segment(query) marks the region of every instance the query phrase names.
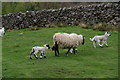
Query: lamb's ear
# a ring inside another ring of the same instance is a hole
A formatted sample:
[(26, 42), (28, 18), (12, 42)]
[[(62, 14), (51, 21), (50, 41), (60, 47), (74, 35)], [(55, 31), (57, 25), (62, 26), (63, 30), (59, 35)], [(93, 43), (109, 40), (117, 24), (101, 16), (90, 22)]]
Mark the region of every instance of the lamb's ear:
[(47, 43), (46, 47), (47, 46), (49, 50), (50, 48), (50, 47)]
[(45, 47), (46, 47), (46, 45), (42, 45)]
[(109, 32), (106, 33), (109, 34)]
[(105, 34), (108, 34), (108, 32), (105, 32)]

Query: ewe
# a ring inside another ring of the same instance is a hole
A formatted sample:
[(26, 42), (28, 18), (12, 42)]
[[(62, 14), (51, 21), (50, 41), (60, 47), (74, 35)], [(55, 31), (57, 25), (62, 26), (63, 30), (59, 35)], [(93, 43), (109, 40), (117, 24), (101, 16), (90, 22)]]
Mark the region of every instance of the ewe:
[[(74, 55), (76, 52), (75, 53), (75, 48), (77, 48), (80, 44), (84, 44), (84, 36), (82, 35), (78, 35), (75, 33), (67, 34), (69, 33), (55, 33), (53, 37), (53, 44), (54, 42), (52, 49), (53, 50), (55, 51), (55, 56), (60, 56), (59, 55), (59, 48), (62, 49), (68, 49), (67, 53), (66, 54), (68, 57), (68, 51), (69, 53), (70, 49), (73, 49)], [(58, 52), (58, 55), (57, 54)]]

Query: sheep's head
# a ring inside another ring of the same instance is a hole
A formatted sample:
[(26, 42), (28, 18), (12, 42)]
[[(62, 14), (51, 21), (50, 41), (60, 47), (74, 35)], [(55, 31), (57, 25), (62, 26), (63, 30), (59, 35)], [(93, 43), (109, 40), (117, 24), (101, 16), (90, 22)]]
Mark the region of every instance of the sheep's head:
[(105, 35), (110, 36), (112, 35), (108, 32), (105, 32)]
[(79, 44), (80, 44), (84, 45), (85, 41), (85, 37), (84, 36), (80, 34), (79, 36), (78, 34), (79, 40)]
[(83, 39), (82, 45), (84, 45), (85, 41), (85, 37), (83, 36), (82, 35)]
[(45, 44), (44, 47), (47, 47), (49, 50), (50, 48), (49, 44)]
[(52, 49), (52, 51), (55, 50), (55, 46), (53, 46)]

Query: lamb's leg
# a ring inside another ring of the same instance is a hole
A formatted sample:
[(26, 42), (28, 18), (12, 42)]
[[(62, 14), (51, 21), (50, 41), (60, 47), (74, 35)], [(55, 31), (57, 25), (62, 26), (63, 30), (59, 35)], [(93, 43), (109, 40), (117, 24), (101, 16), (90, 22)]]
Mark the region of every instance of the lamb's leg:
[(70, 53), (72, 54), (73, 50), (74, 49), (70, 49)]
[(44, 58), (46, 58), (46, 54), (44, 53), (43, 52)]
[(108, 47), (107, 41), (105, 41), (105, 45)]
[(37, 51), (35, 51), (34, 54), (35, 58), (38, 59), (37, 55), (35, 55), (39, 52)]
[(36, 51), (33, 49), (30, 54), (30, 59), (32, 59), (32, 54)]
[(40, 53), (40, 59), (42, 59), (42, 57), (43, 53)]
[(68, 57), (68, 54), (71, 48), (69, 48), (66, 54)]
[(93, 41), (93, 45), (95, 49), (96, 47), (96, 42)]
[(100, 44), (100, 40), (98, 40), (97, 43), (101, 48), (103, 46)]
[(103, 46), (105, 43), (105, 41), (102, 41), (102, 43), (100, 47), (104, 47)]

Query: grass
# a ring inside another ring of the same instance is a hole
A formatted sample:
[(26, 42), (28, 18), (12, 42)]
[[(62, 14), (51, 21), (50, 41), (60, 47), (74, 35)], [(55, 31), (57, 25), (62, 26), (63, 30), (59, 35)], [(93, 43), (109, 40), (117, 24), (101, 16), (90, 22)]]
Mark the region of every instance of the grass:
[[(31, 31), (28, 29), (17, 30), (15, 31), (10, 32), (6, 32), (6, 34), (3, 38), (3, 45), (2, 64), (2, 74), (4, 78), (117, 78), (118, 76), (118, 32), (111, 32), (112, 37), (111, 35), (108, 39), (108, 43), (109, 47), (105, 47), (104, 45), (104, 48), (96, 47), (98, 48), (94, 49), (92, 43), (89, 39), (89, 38), (94, 36), (95, 35), (101, 35), (105, 33), (100, 31), (95, 31), (91, 29), (83, 29), (79, 27), (75, 26), (68, 26), (70, 27), (65, 26), (67, 27), (51, 28), (42, 28), (39, 30), (35, 31)], [(60, 50), (60, 57), (56, 57), (55, 58), (54, 53), (52, 50), (48, 50), (46, 53), (47, 57), (46, 59), (36, 59), (35, 60), (34, 55), (32, 60), (29, 59), (29, 55), (32, 47), (35, 46), (39, 46), (43, 45), (47, 43), (52, 47), (53, 43), (52, 40), (52, 36), (57, 32), (62, 32), (83, 34), (85, 37), (85, 45), (81, 45), (78, 49), (78, 51), (77, 55), (71, 54), (69, 52), (69, 56), (68, 57), (65, 55), (66, 49), (62, 50)]]

